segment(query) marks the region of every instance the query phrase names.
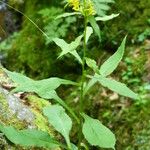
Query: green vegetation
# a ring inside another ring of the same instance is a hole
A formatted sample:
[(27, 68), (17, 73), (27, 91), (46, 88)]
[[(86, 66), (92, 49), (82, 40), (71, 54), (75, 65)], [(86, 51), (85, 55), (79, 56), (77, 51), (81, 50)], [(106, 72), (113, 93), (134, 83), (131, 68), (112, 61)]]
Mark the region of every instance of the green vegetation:
[[(16, 16), (20, 22), (20, 28), (2, 42), (0, 44), (0, 58), (3, 64), (8, 69), (3, 69), (10, 79), (14, 82), (11, 88), (7, 89), (8, 85), (3, 82), (4, 78), (0, 78), (1, 82), (3, 88), (12, 93), (20, 94), (20, 92), (26, 95), (26, 103), (35, 116), (34, 124), (36, 125), (36, 129), (29, 129), (26, 124), (22, 123), (14, 117), (11, 122), (0, 115), (0, 130), (3, 134), (0, 140), (2, 147), (8, 149), (10, 140), (13, 144), (13, 148), (28, 149), (36, 147), (38, 149), (53, 149), (82, 150), (114, 149), (118, 150), (122, 149), (129, 150), (139, 149), (144, 150), (149, 150), (150, 146), (149, 141), (150, 137), (149, 116), (149, 87), (150, 75), (149, 71), (150, 53), (149, 54), (150, 44), (149, 40), (150, 34), (150, 24), (149, 3), (145, 0), (137, 2), (114, 0), (73, 0), (69, 0), (60, 2), (54, 1), (49, 2), (46, 0), (42, 1), (36, 0), (32, 1), (21, 1), (9, 0), (9, 8)], [(7, 109), (9, 114), (8, 104), (0, 93), (0, 104), (2, 103), (3, 109)], [(48, 101), (51, 100), (52, 105)]]

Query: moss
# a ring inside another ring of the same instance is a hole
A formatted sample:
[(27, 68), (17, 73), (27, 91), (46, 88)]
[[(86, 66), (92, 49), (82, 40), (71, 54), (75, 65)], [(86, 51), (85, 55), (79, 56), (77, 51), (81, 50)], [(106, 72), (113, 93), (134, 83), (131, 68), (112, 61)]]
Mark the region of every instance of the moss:
[[(9, 126), (9, 125), (14, 127), (18, 129), (23, 129), (27, 127), (27, 123), (24, 122), (17, 119), (17, 118), (14, 114), (13, 116), (11, 111), (12, 110), (10, 110), (7, 102), (3, 95), (0, 92), (0, 115), (1, 113), (0, 118), (0, 123), (2, 123)], [(19, 146), (16, 147), (16, 146), (11, 143), (9, 143), (9, 142), (0, 132), (0, 149), (7, 150), (9, 149), (14, 150), (23, 150), (23, 148)]]
[[(5, 66), (10, 70), (14, 70), (18, 72), (24, 72), (27, 76), (32, 77), (36, 79), (40, 79), (49, 77), (50, 76), (59, 76), (59, 74), (69, 74), (76, 71), (75, 67), (77, 63), (75, 61), (74, 65), (69, 59), (69, 57), (65, 57), (68, 59), (58, 60), (57, 61), (58, 51), (58, 47), (52, 43), (48, 45), (45, 44), (46, 40), (44, 36), (27, 18), (23, 17), (22, 18), (22, 27), (18, 34), (14, 39), (11, 44), (11, 47), (9, 48)], [(55, 5), (60, 6), (60, 4), (58, 5), (59, 2), (53, 1), (50, 2), (47, 0), (42, 1), (38, 0), (33, 1), (35, 2), (29, 1), (25, 1), (23, 6), (19, 6), (22, 7), (24, 6), (21, 11), (27, 16), (41, 28), (41, 29), (50, 31), (51, 29), (49, 25), (49, 28), (45, 29), (48, 24), (50, 24), (50, 20), (49, 22), (44, 22), (47, 18), (47, 16), (42, 18), (42, 15), (38, 14), (39, 11), (42, 10), (48, 6), (50, 6), (47, 8), (51, 8), (52, 5), (55, 9)], [(67, 21), (65, 21), (64, 28), (66, 30), (68, 26), (71, 19)], [(62, 64), (66, 64), (69, 66), (62, 68)], [(61, 30), (60, 30), (63, 34), (68, 31)], [(56, 13), (59, 13), (56, 8)], [(59, 26), (60, 27), (63, 21), (62, 21)], [(71, 37), (69, 34), (67, 37)], [(60, 10), (62, 10), (63, 11), (64, 10), (60, 8)], [(56, 30), (57, 28), (58, 24), (57, 26), (56, 24)], [(71, 30), (75, 30), (73, 29), (71, 28)], [(54, 32), (56, 31), (51, 31)], [(66, 26), (67, 23), (67, 27)]]
[[(46, 117), (42, 114), (42, 108), (51, 104), (46, 100), (36, 97), (38, 96), (32, 95), (28, 95), (22, 99), (20, 99), (22, 104), (30, 110), (31, 110), (35, 117), (36, 118), (32, 121), (34, 122), (29, 123), (25, 121), (19, 120), (16, 114), (12, 113), (12, 110), (10, 110), (9, 105), (6, 99), (5, 95), (2, 90), (2, 87), (0, 87), (0, 123), (2, 123), (8, 126), (12, 126), (16, 128), (17, 129), (25, 129), (29, 127), (31, 124), (31, 126), (43, 131), (45, 131), (54, 136), (54, 133), (52, 128), (49, 124)], [(21, 150), (26, 149), (26, 150), (30, 149), (32, 150), (32, 148), (23, 148), (18, 146), (14, 146), (12, 143), (8, 143), (10, 142), (6, 140), (4, 136), (0, 134), (0, 148), (1, 150), (1, 146), (4, 150), (6, 149), (6, 150), (10, 148), (16, 150)], [(0, 81), (3, 86), (4, 82), (6, 85), (13, 84), (10, 81), (1, 69), (0, 70)], [(39, 149), (41, 150), (43, 149), (41, 148)], [(38, 148), (36, 148), (37, 150), (38, 150)]]
[[(58, 75), (59, 73), (63, 74), (63, 71), (68, 74), (73, 72), (78, 66), (75, 65), (67, 59), (62, 61), (56, 61), (57, 55), (57, 48), (51, 44), (50, 46), (45, 45), (45, 40), (43, 36), (33, 24), (27, 19), (23, 16), (22, 28), (18, 35), (12, 43), (12, 47), (9, 49), (6, 66), (11, 70), (21, 71), (25, 72), (28, 76), (40, 79)], [(102, 44), (105, 49), (116, 49), (123, 38), (128, 33), (128, 43), (134, 42), (138, 40), (138, 35), (145, 31), (146, 29), (150, 28), (148, 21), (150, 17), (149, 9), (150, 2), (146, 0), (139, 1), (121, 0), (116, 0), (116, 3), (112, 5), (112, 13), (120, 13), (120, 16), (110, 21), (101, 24), (102, 34)], [(23, 12), (38, 25), (42, 30), (44, 27), (44, 21), (42, 17), (38, 15), (38, 11), (44, 8), (50, 7), (55, 5), (60, 6), (54, 3), (58, 3), (60, 2), (52, 1), (50, 2), (46, 0), (42, 1), (36, 0), (34, 1), (24, 1), (24, 5), (20, 6)], [(15, 5), (15, 0), (10, 0), (11, 4)], [(64, 67), (62, 72), (62, 64), (68, 65), (67, 67)], [(75, 28), (76, 32), (82, 28), (80, 26), (79, 28)], [(90, 49), (95, 49), (95, 46), (91, 45)], [(94, 42), (94, 45), (96, 45), (96, 50), (98, 44)], [(70, 66), (68, 64), (72, 65)]]
[(35, 119), (34, 123), (38, 129), (43, 130), (41, 131), (45, 131), (52, 135), (53, 133), (54, 135), (53, 129), (52, 131), (52, 127), (50, 127), (48, 122), (46, 118), (46, 117), (43, 116), (42, 111), (43, 113), (43, 108), (51, 104), (46, 100), (39, 98), (33, 95), (29, 95), (28, 97), (27, 95), (28, 105), (30, 106), (31, 110), (34, 114), (35, 115)]
[[(12, 70), (23, 71), (27, 74), (31, 76), (36, 78), (37, 77), (39, 78), (48, 77), (51, 71), (54, 67), (53, 65), (54, 63), (53, 58), (55, 57), (56, 58), (54, 54), (56, 49), (52, 50), (54, 49), (49, 50), (49, 49), (50, 48), (45, 46), (45, 40), (42, 34), (27, 18), (23, 17), (22, 29), (19, 33), (18, 35), (12, 43), (12, 47), (9, 50), (7, 60), (7, 65), (6, 63), (7, 68), (11, 69)], [(37, 12), (44, 7), (46, 2), (44, 1), (35, 0), (34, 2), (32, 1), (25, 1), (24, 6), (24, 13), (33, 21), (40, 26), (41, 24), (39, 16)], [(52, 55), (53, 52), (53, 57)]]
[[(47, 132), (51, 133), (51, 128), (50, 128), (46, 119), (47, 118), (42, 115), (43, 107), (50, 105), (50, 103), (48, 101), (33, 95), (29, 94), (24, 98), (19, 100), (22, 100), (22, 104), (23, 104), (29, 108), (33, 113), (35, 116), (35, 120), (33, 125), (37, 127), (37, 128)], [(0, 117), (0, 121), (7, 125), (12, 125), (18, 129), (22, 129), (27, 127), (28, 124), (23, 121), (18, 120), (15, 114), (13, 116), (11, 111), (9, 105), (7, 101), (4, 92), (3, 94), (3, 89), (4, 88), (0, 87), (0, 110), (1, 114)], [(0, 80), (2, 84), (12, 84), (5, 75), (0, 68)]]
[[(108, 47), (107, 45), (111, 45), (113, 44), (114, 46), (118, 44), (118, 41), (120, 44), (121, 38), (122, 40), (124, 36), (128, 34), (128, 43), (130, 39), (130, 43), (136, 41), (138, 37), (138, 35), (145, 31), (148, 27), (150, 30), (150, 24), (149, 26), (148, 20), (150, 17), (150, 10), (149, 5), (150, 7), (150, 1), (144, 0), (140, 1), (140, 0), (135, 1), (125, 0), (127, 1), (121, 0), (117, 0), (114, 2), (117, 2), (113, 5), (112, 12), (115, 13), (120, 13), (119, 17), (116, 18), (103, 24), (104, 25), (103, 28), (104, 43), (105, 46)], [(120, 38), (120, 42), (119, 40)]]

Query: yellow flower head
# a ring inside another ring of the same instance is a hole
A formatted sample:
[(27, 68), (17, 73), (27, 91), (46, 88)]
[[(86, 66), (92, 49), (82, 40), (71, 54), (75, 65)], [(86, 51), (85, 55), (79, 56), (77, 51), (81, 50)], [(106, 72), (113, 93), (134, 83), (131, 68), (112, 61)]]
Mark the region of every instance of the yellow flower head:
[(80, 1), (78, 0), (68, 0), (69, 5), (74, 9), (72, 10), (79, 11), (80, 5)]
[(96, 13), (93, 3), (92, 4), (91, 0), (87, 0), (85, 5), (82, 0), (80, 3), (80, 0), (68, 0), (69, 7), (70, 5), (74, 11), (78, 11), (82, 13), (82, 14), (88, 16), (93, 15), (97, 14)]

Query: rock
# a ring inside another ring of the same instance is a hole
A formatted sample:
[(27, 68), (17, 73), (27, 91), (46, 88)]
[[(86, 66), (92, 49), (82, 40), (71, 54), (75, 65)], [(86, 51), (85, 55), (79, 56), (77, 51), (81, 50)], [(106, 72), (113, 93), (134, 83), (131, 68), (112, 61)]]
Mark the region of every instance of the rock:
[[(45, 116), (43, 116), (42, 112), (42, 108), (51, 104), (46, 100), (40, 98), (35, 95), (31, 94), (28, 94), (20, 93), (16, 95), (11, 93), (10, 90), (14, 85), (14, 84), (7, 76), (0, 67), (0, 123), (12, 126), (18, 129), (35, 128), (39, 129), (40, 130), (45, 131), (52, 135), (54, 134), (53, 130), (52, 129), (49, 125), (47, 120)], [(8, 150), (8, 149), (12, 150), (15, 146), (11, 144), (11, 146), (7, 141), (3, 135), (3, 134), (0, 133), (0, 149)], [(17, 145), (17, 150), (21, 149), (25, 149), (23, 148), (19, 148)]]

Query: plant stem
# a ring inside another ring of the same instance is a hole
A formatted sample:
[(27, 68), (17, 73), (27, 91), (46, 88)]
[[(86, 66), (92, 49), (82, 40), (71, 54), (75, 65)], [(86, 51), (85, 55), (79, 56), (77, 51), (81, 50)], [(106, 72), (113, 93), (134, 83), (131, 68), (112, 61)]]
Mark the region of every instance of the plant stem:
[(67, 150), (72, 150), (72, 145), (71, 147), (70, 139), (68, 139), (67, 144), (67, 148), (68, 146)]
[[(84, 93), (83, 95), (84, 90), (84, 86), (86, 74), (85, 69), (85, 60), (87, 47), (86, 43), (86, 39), (87, 25), (87, 18), (85, 14), (84, 19), (84, 35), (83, 50), (83, 55), (82, 62), (83, 60), (82, 66), (82, 70), (81, 85), (80, 96), (79, 111), (80, 115), (79, 113), (80, 119), (79, 117), (80, 121), (80, 122), (78, 134), (78, 146), (79, 150), (80, 150), (82, 139), (82, 133), (83, 119), (81, 115), (82, 112), (83, 114), (84, 110), (83, 106), (84, 100)], [(86, 0), (84, 0), (84, 7), (86, 3)]]

